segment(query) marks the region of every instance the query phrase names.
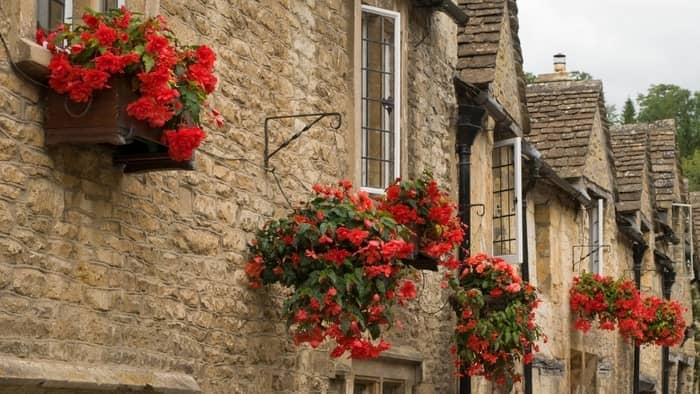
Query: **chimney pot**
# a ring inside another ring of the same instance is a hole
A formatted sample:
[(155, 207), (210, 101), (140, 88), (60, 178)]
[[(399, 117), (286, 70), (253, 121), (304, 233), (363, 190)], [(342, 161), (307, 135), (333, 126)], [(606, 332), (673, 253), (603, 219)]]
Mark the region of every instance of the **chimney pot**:
[(565, 73), (566, 71), (566, 55), (562, 53), (558, 53), (553, 56), (554, 70), (557, 73)]

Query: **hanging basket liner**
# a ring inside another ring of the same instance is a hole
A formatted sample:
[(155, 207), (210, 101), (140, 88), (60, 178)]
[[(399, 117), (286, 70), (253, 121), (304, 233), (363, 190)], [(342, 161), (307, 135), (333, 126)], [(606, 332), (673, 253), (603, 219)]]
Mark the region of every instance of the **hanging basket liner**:
[(438, 271), (438, 259), (435, 258), (421, 251), (420, 246), (422, 242), (422, 238), (416, 235), (412, 235), (411, 242), (414, 246), (414, 250), (410, 257), (405, 260), (405, 265), (406, 264), (420, 270)]
[(506, 298), (502, 296), (483, 295), (484, 305), (484, 311), (500, 311), (505, 310), (508, 305)]

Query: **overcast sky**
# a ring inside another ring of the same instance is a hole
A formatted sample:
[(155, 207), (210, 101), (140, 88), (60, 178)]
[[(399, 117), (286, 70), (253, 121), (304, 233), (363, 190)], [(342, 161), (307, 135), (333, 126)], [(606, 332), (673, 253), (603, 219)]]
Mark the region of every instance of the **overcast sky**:
[(567, 69), (584, 71), (603, 81), (607, 103), (616, 105), (619, 111), (628, 96), (634, 99), (638, 93), (644, 93), (651, 84), (670, 83), (695, 91), (700, 91), (700, 0), (518, 0), (521, 39), (525, 70), (536, 74), (552, 72), (552, 55), (560, 51), (567, 55)]

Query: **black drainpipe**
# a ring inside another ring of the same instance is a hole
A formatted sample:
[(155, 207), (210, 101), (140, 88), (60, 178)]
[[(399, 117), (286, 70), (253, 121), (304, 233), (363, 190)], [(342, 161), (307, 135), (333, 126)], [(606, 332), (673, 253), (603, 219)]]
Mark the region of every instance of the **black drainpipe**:
[[(459, 104), (456, 143), (455, 149), (458, 156), (458, 175), (459, 185), (458, 189), (459, 211), (459, 216), (462, 221), (467, 227), (464, 239), (459, 252), (460, 260), (468, 256), (470, 247), (470, 229), (471, 197), (470, 180), (471, 148), (478, 133), (482, 130), (486, 117), (486, 111), (481, 107)], [(466, 375), (459, 379), (459, 394), (471, 394), (471, 378)], [(464, 93), (458, 84), (456, 86), (458, 101), (464, 101)]]
[[(523, 281), (530, 282), (529, 261), (528, 232), (527, 219), (527, 204), (528, 200), (527, 195), (535, 186), (536, 182), (539, 177), (539, 170), (541, 161), (538, 159), (531, 159), (529, 162), (529, 169), (530, 169), (527, 182), (522, 192), (522, 207), (523, 229), (523, 259), (521, 271)], [(523, 380), (524, 394), (532, 394), (532, 364), (527, 364), (523, 363)]]
[[(662, 394), (669, 394), (669, 371), (670, 367), (669, 356), (669, 347), (665, 345), (662, 349)], [(670, 300), (672, 287), (675, 281), (676, 273), (673, 269), (664, 268), (663, 273), (663, 295), (666, 300)]]
[[(647, 246), (645, 242), (634, 242), (633, 247), (633, 261), (634, 279), (637, 289), (641, 288), (641, 272), (643, 256)], [(635, 343), (634, 351), (633, 370), (633, 394), (639, 394), (640, 368), (640, 348), (639, 343)]]

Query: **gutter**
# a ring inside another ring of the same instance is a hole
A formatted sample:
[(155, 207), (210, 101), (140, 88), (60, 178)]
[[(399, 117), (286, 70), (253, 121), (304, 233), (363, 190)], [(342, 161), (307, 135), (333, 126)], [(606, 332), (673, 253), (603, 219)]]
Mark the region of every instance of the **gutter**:
[(450, 0), (413, 0), (417, 8), (434, 8), (447, 14), (458, 26), (466, 26), (469, 20), (468, 16), (461, 7)]
[(589, 207), (593, 201), (587, 193), (578, 189), (560, 177), (552, 167), (541, 158), (541, 153), (527, 141), (523, 140), (523, 153), (530, 159), (538, 163), (540, 177), (546, 179), (551, 182), (582, 205)]

